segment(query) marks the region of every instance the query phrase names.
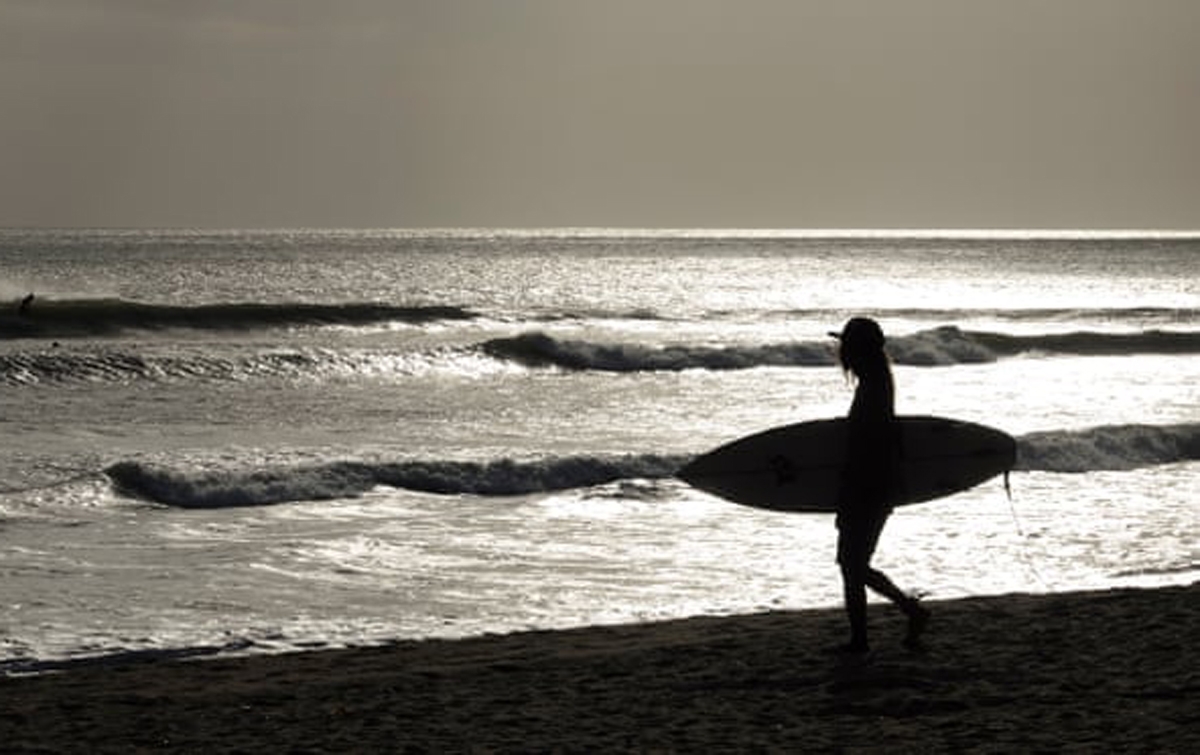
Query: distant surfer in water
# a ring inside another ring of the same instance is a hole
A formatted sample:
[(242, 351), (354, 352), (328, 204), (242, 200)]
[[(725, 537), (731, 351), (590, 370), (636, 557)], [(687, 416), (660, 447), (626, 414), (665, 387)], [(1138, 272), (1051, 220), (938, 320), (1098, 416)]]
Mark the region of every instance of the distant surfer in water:
[(30, 309), (35, 298), (35, 294), (32, 292), (23, 297), (18, 307), (18, 315), (23, 317), (29, 315)]
[(841, 650), (858, 653), (868, 651), (866, 586), (886, 597), (898, 606), (908, 617), (908, 632), (904, 644), (909, 647), (919, 647), (919, 638), (929, 619), (929, 611), (901, 590), (882, 572), (871, 567), (870, 562), (883, 528), (893, 508), (890, 498), (899, 447), (894, 408), (894, 382), (888, 358), (884, 349), (885, 337), (878, 323), (869, 318), (855, 317), (848, 321), (841, 332), (830, 334), (839, 340), (839, 356), (842, 367), (856, 382), (854, 398), (850, 409), (847, 460), (839, 492), (836, 522), (838, 533), (837, 557), (843, 580), (845, 606), (851, 629), (850, 641)]

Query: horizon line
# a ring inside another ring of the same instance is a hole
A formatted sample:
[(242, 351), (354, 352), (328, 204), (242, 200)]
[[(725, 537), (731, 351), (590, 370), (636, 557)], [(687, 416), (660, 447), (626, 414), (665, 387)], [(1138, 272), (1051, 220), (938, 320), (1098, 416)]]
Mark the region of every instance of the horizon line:
[(180, 226), (0, 226), (0, 233), (160, 233), (203, 234), (336, 233), (391, 234), (402, 236), (491, 237), (657, 238), (868, 239), (892, 239), (1039, 240), (1200, 239), (1200, 229), (1108, 229), (1032, 228), (1028, 229), (986, 228), (714, 228), (566, 226), (529, 227), (512, 226), (350, 227), (328, 226), (230, 227)]

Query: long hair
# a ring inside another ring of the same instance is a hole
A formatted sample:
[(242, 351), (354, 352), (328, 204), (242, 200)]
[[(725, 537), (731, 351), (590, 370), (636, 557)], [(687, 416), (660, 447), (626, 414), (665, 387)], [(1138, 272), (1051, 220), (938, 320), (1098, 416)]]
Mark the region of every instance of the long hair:
[(885, 340), (882, 330), (876, 321), (867, 318), (857, 317), (848, 321), (839, 337), (839, 360), (848, 377), (860, 381), (882, 380), (887, 386), (890, 393), (894, 382), (891, 373), (890, 361), (884, 347)]

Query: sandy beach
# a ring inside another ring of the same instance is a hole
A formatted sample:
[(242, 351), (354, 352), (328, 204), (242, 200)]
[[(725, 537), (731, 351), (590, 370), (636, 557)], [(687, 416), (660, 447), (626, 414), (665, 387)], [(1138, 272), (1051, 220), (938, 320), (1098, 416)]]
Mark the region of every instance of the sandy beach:
[(872, 605), (873, 652), (852, 658), (828, 650), (843, 638), (843, 618), (839, 610), (787, 612), (473, 638), (404, 642), (382, 647), (204, 661), (137, 661), (1, 680), (0, 740), (6, 752), (65, 752), (638, 751), (1006, 751), (1031, 750), (1195, 752), (1199, 746), (1200, 661), (1194, 651), (1200, 635), (1200, 582), (1184, 587), (1031, 596), (1015, 595), (928, 603), (935, 613), (924, 652), (902, 648), (903, 625), (887, 605)]

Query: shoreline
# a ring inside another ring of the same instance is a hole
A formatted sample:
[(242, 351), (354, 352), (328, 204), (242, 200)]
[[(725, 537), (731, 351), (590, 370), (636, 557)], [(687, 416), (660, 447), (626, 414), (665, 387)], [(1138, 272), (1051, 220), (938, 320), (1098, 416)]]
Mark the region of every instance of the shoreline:
[(0, 680), (0, 738), (7, 752), (227, 751), (564, 750), (889, 750), (956, 751), (969, 748), (1196, 751), (1200, 746), (1194, 711), (1200, 698), (1200, 662), (1193, 651), (1200, 634), (1200, 581), (1185, 586), (1034, 595), (1022, 594), (928, 602), (933, 614), (923, 653), (904, 650), (902, 617), (885, 604), (870, 604), (872, 654), (843, 657), (827, 650), (844, 639), (845, 619), (840, 609), (817, 609), (463, 638), (404, 641), (385, 646), (205, 660), (141, 659)]

